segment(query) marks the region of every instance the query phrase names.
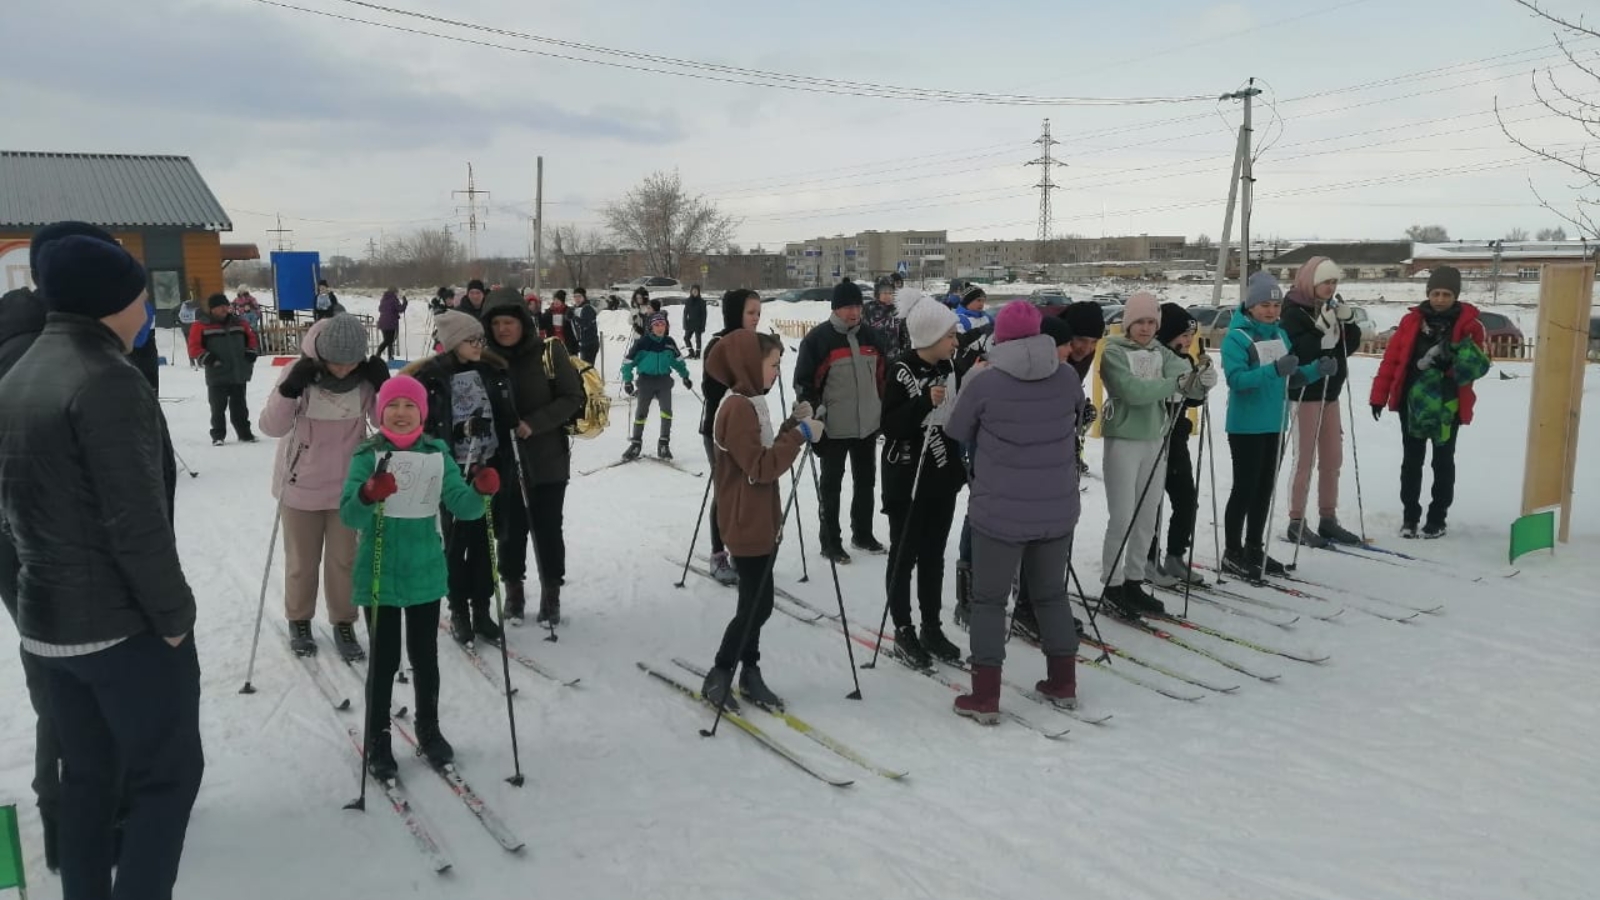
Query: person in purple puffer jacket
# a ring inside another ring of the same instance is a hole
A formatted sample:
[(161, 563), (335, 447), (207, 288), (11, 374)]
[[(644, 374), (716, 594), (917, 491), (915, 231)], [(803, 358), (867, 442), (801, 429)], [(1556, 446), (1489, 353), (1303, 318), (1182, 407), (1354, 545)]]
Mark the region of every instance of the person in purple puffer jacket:
[(1078, 639), (1067, 601), (1065, 585), (1073, 535), (1080, 513), (1074, 427), (1085, 403), (1082, 385), (1072, 367), (1060, 365), (1054, 339), (1041, 333), (1041, 312), (1031, 303), (1008, 303), (994, 319), (994, 346), (961, 388), (945, 433), (974, 451), (968, 514), (973, 534), (973, 599), (969, 624), (973, 691), (954, 700), (955, 713), (985, 724), (997, 724), (1006, 634), (1006, 604), (1020, 562), (1022, 583), (1032, 600), (1047, 663), (1047, 676), (1036, 689), (1061, 708), (1076, 708), (1075, 667)]
[(374, 356), (383, 356), (387, 351), (387, 358), (392, 362), (395, 357), (394, 351), (401, 318), (408, 306), (408, 300), (401, 297), (397, 288), (391, 286), (384, 294), (380, 301), (377, 324), (383, 339)]

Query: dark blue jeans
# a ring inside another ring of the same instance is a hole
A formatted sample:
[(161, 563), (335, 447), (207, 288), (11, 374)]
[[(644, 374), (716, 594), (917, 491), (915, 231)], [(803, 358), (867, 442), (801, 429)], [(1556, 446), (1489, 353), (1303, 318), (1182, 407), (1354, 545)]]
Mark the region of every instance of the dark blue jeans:
[[(64, 900), (169, 900), (176, 881), (189, 818), (202, 778), (204, 763), (199, 727), (200, 672), (192, 634), (177, 649), (149, 632), (86, 656), (37, 659), (47, 674), (53, 716), (62, 758), (59, 839)], [(113, 832), (120, 799), (119, 782), (123, 782), (128, 806), (120, 857), (113, 859)], [(113, 888), (112, 867), (118, 871)]]

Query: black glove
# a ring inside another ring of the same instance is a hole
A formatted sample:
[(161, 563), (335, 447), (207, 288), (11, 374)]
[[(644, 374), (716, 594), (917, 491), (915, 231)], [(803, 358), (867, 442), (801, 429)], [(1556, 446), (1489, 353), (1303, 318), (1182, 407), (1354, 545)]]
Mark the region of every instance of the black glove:
[(467, 436), (472, 437), (487, 437), (493, 433), (493, 424), (491, 418), (481, 415), (474, 415), (467, 422)]
[(1370, 405), (1372, 416), (1375, 421), (1379, 421), (1384, 410), (1384, 406), (1381, 404), (1372, 404)]
[(685, 377), (681, 380), (686, 389), (693, 391), (693, 386), (692, 382), (690, 378)]
[(1082, 425), (1088, 425), (1094, 423), (1098, 417), (1098, 409), (1091, 403), (1085, 405), (1082, 416)]
[(308, 357), (301, 357), (290, 369), (277, 388), (279, 394), (288, 399), (298, 399), (308, 387), (315, 383), (322, 369), (318, 362)]
[(635, 386), (633, 382), (629, 381), (624, 383), (624, 390), (627, 395), (632, 396), (635, 394)]
[(374, 356), (359, 365), (357, 370), (361, 377), (369, 383), (375, 390), (381, 387), (389, 378), (391, 374), (388, 365), (378, 356)]

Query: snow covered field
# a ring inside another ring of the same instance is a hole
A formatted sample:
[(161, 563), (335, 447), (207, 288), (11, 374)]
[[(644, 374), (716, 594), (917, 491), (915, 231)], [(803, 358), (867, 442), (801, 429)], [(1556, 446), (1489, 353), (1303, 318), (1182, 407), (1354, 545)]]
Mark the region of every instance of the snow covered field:
[[(1414, 565), (1304, 551), (1302, 575), (1346, 592), (1344, 615), (1283, 629), (1195, 606), (1195, 621), (1255, 640), (1332, 654), (1324, 665), (1301, 664), (1186, 631), (1183, 637), (1281, 681), (1265, 684), (1116, 623), (1102, 622), (1105, 638), (1135, 654), (1238, 691), (1179, 703), (1092, 669), (1079, 668), (1084, 711), (1116, 715), (1101, 728), (1074, 721), (1007, 692), (1005, 706), (1072, 732), (1056, 743), (1011, 724), (985, 730), (950, 714), (951, 691), (888, 662), (860, 674), (863, 703), (844, 699), (852, 684), (839, 635), (776, 614), (764, 632), (764, 671), (795, 712), (877, 761), (912, 773), (900, 784), (862, 772), (756, 712), (754, 721), (820, 767), (857, 780), (843, 791), (815, 782), (725, 724), (713, 740), (696, 734), (710, 716), (633, 667), (679, 656), (707, 665), (735, 595), (691, 574), (685, 589), (674, 589), (706, 481), (646, 461), (575, 479), (567, 497), (569, 573), (560, 643), (545, 643), (531, 626), (512, 634), (513, 645), (583, 684), (563, 689), (512, 666), (526, 787), (514, 789), (504, 701), (452, 646), (442, 646), (444, 727), (470, 780), (529, 845), (520, 858), (499, 849), (439, 780), (402, 753), (402, 776), (456, 868), (443, 878), (430, 872), (380, 796), (363, 815), (339, 808), (357, 789), (357, 761), (343, 730), (359, 716), (332, 712), (282, 644), (281, 553), (267, 582), (267, 622), (251, 696), (240, 696), (273, 508), (269, 487), (273, 444), (208, 446), (203, 376), (181, 364), (163, 369), (161, 394), (177, 448), (197, 478), (179, 477), (176, 526), (188, 576), (198, 595), (208, 773), (191, 826), (180, 898), (581, 898), (1054, 897), (1171, 900), (1367, 900), (1572, 898), (1600, 896), (1592, 855), (1600, 840), (1600, 793), (1592, 750), (1600, 741), (1597, 580), (1600, 576), (1600, 368), (1590, 367), (1573, 544), (1505, 564), (1507, 525), (1518, 512), (1530, 379), (1482, 380), (1477, 422), (1460, 437), (1458, 497), (1444, 542), (1399, 542), (1399, 426), (1392, 415), (1374, 425), (1363, 403), (1376, 360), (1353, 362), (1366, 531), (1383, 544), (1427, 559)], [(37, 897), (59, 897), (59, 883), (44, 872), (31, 791), (32, 719), (16, 661), (6, 659), (0, 730), (0, 796), (23, 807), (24, 844)], [(838, 571), (851, 621), (875, 625), (883, 604), (883, 558), (862, 556)], [(824, 608), (835, 604), (828, 566), (813, 556), (805, 584), (793, 528), (777, 565), (777, 584)], [(1095, 577), (1106, 512), (1095, 481), (1089, 486), (1075, 560), (1086, 583)], [(609, 432), (574, 449), (577, 471), (617, 459), (626, 440), (626, 405), (617, 405)], [(695, 399), (679, 391), (674, 448), (681, 463), (702, 470)], [(1039, 652), (1013, 640), (1007, 677), (1030, 682), (1044, 673)], [(1374, 597), (1445, 609), (1400, 625), (1355, 607), (1393, 608)], [(429, 326), (424, 301), (408, 312), (409, 347), (420, 352)], [(802, 488), (798, 519), (815, 554), (815, 494)], [(1211, 557), (1211, 491), (1203, 488), (1199, 558)], [(278, 373), (263, 362), (249, 391), (255, 413)], [(1354, 525), (1357, 488), (1348, 453), (1341, 514)], [(768, 304), (767, 317), (819, 318), (819, 310)], [(1315, 614), (1332, 611), (1314, 600), (1259, 594)], [(1227, 494), (1226, 442), (1218, 434), (1218, 491)], [(1175, 689), (1190, 686), (1117, 661), (1117, 666)], [(606, 343), (613, 373), (627, 338)], [(324, 664), (357, 699), (359, 682)], [(366, 311), (373, 298), (343, 297), (352, 310)]]

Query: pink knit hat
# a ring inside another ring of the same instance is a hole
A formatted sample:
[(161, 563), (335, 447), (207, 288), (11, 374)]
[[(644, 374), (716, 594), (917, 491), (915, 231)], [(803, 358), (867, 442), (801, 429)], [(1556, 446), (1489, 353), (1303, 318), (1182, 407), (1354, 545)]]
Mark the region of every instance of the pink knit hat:
[(1123, 323), (1125, 327), (1144, 319), (1154, 320), (1159, 323), (1161, 317), (1159, 300), (1153, 295), (1142, 291), (1134, 294), (1127, 299), (1123, 313)]
[(1012, 340), (1034, 336), (1040, 334), (1042, 315), (1034, 304), (1025, 300), (1008, 302), (995, 317), (994, 330), (994, 339), (996, 343), (1002, 343)]
[(380, 413), (390, 402), (401, 398), (408, 399), (415, 403), (419, 409), (422, 418), (426, 419), (428, 406), (426, 389), (414, 378), (407, 375), (397, 375), (386, 380), (378, 391), (376, 406)]

